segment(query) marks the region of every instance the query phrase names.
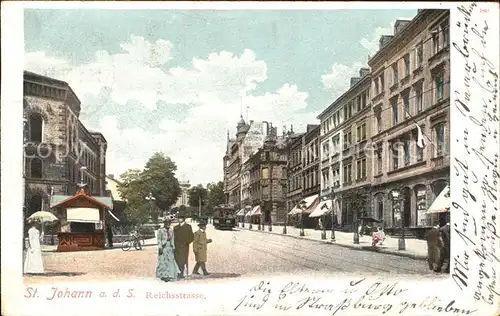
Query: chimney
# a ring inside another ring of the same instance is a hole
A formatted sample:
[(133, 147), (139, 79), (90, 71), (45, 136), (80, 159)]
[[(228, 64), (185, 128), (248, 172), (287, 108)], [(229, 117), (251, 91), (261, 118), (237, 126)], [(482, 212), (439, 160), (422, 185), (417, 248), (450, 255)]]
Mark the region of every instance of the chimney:
[(354, 86), (357, 82), (359, 82), (361, 78), (357, 77), (351, 77), (350, 82), (350, 87)]
[(361, 68), (359, 72), (360, 78), (362, 78), (369, 74), (370, 72), (370, 68)]
[(396, 20), (394, 26), (394, 35), (398, 34), (410, 21), (411, 20)]
[(385, 47), (392, 39), (395, 36), (391, 35), (382, 35), (379, 41), (379, 49), (381, 49)]

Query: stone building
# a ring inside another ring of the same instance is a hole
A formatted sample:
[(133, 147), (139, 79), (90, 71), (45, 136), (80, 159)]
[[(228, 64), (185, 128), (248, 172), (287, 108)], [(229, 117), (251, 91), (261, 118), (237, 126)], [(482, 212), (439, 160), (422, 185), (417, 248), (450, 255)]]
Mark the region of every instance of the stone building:
[(226, 196), (226, 203), (238, 207), (240, 206), (241, 196), (241, 181), (240, 177), (241, 167), (242, 145), (245, 137), (250, 128), (250, 125), (246, 123), (242, 116), (237, 126), (236, 138), (230, 138), (228, 131), (226, 153), (223, 159), (224, 165), (224, 192)]
[[(432, 219), (423, 213), (449, 181), (449, 148), (450, 130), (449, 97), (450, 91), (449, 10), (420, 10), (415, 18), (410, 21), (396, 21), (393, 35), (385, 35), (381, 37), (379, 50), (368, 62), (372, 72), (372, 88), (371, 99), (373, 115), (371, 138), (374, 148), (372, 192), (372, 203), (371, 208), (374, 216), (384, 218), (385, 227), (425, 227), (432, 224)], [(426, 144), (423, 148), (418, 145), (418, 125)]]
[(188, 182), (190, 181), (181, 181), (179, 184), (181, 191), (179, 196), (174, 206), (175, 207), (185, 206), (188, 207), (189, 205), (189, 190), (191, 186), (192, 185)]
[(287, 203), (286, 210), (290, 211), (302, 200), (303, 196), (303, 174), (302, 155), (303, 137), (304, 133), (300, 133), (296, 134), (292, 132), (289, 136), (287, 143), (288, 168), (287, 173), (288, 173), (287, 184)]
[[(43, 209), (48, 209), (51, 194), (74, 194), (81, 177), (88, 186), (89, 192), (96, 196), (104, 196), (106, 192), (106, 175), (105, 171), (107, 143), (102, 133), (88, 131), (79, 119), (81, 108), (80, 101), (67, 82), (25, 71), (24, 76), (23, 108), (24, 124), (24, 148), (25, 152), (24, 167), (25, 191), (25, 204), (24, 211), (26, 216)], [(80, 168), (86, 166), (86, 171)]]
[[(276, 128), (269, 123), (268, 132), (262, 146), (253, 154), (249, 158), (244, 164), (243, 169), (243, 174), (249, 175), (245, 182), (245, 193), (243, 194), (242, 207), (246, 207), (253, 210), (255, 206), (260, 206), (261, 220), (261, 224), (280, 223), (285, 222), (287, 212), (286, 205), (287, 167), (287, 150), (285, 141), (285, 137), (278, 137)], [(257, 218), (253, 218), (254, 222)]]
[(307, 125), (307, 129), (302, 139), (302, 158), (303, 170), (302, 174), (303, 182), (302, 194), (304, 199), (310, 196), (318, 195), (320, 191), (320, 174), (319, 170), (320, 156), (319, 147), (320, 125)]
[(364, 210), (352, 210), (349, 205), (349, 193), (358, 189), (369, 189), (371, 180), (370, 145), (371, 108), (369, 94), (371, 81), (370, 70), (362, 67), (359, 72), (359, 77), (350, 78), (350, 88), (318, 116), (321, 123), (321, 194), (323, 198), (333, 199), (334, 213), (337, 220), (336, 224), (345, 225), (352, 225), (356, 214)]

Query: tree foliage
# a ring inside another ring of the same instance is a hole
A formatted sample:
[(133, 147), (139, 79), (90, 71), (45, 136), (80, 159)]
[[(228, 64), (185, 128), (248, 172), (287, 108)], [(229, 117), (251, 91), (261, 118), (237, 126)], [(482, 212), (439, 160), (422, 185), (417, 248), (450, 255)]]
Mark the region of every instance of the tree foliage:
[(189, 189), (188, 194), (188, 202), (189, 206), (194, 207), (198, 207), (201, 201), (201, 207), (206, 206), (208, 201), (208, 191), (207, 189), (203, 187), (204, 186), (200, 184), (198, 185), (193, 187)]
[[(120, 181), (118, 185), (118, 189), (121, 197), (127, 201), (127, 205), (126, 214), (130, 221), (137, 223), (145, 223), (151, 216), (155, 221), (161, 211), (167, 211), (177, 200), (181, 191), (178, 180), (175, 176), (175, 172), (177, 168), (176, 164), (167, 156), (162, 153), (155, 153), (148, 161), (143, 170), (137, 169), (130, 169), (120, 176)], [(155, 200), (149, 201), (145, 198), (151, 193)]]
[(358, 219), (361, 216), (366, 215), (366, 208), (368, 201), (369, 192), (367, 190), (360, 188), (356, 188), (351, 190), (350, 190), (343, 194), (344, 203), (347, 203), (348, 210), (354, 213)]
[(222, 181), (220, 181), (216, 183), (212, 183), (207, 185), (208, 193), (208, 205), (212, 208), (218, 205), (225, 204), (226, 200), (226, 198), (224, 192), (224, 185)]

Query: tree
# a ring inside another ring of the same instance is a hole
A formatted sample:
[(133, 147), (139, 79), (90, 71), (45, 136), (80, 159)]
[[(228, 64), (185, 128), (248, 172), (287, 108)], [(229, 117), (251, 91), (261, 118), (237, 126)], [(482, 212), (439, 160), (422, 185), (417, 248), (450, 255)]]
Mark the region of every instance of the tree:
[(349, 211), (353, 212), (357, 220), (361, 216), (366, 215), (366, 208), (368, 200), (368, 193), (369, 193), (366, 189), (358, 188), (347, 191), (343, 196), (344, 203), (347, 203), (347, 207)]
[(207, 203), (208, 192), (206, 188), (202, 187), (204, 186), (200, 184), (196, 186), (193, 186), (188, 192), (188, 204), (193, 207), (198, 207), (201, 199), (201, 206), (205, 206)]
[(217, 206), (218, 205), (225, 204), (226, 200), (225, 194), (224, 191), (224, 185), (222, 181), (217, 182), (219, 183), (212, 183), (207, 185), (208, 193), (208, 205), (212, 208)]
[[(155, 153), (148, 161), (144, 169), (132, 169), (127, 171), (121, 175), (118, 187), (121, 197), (127, 201), (127, 208), (125, 212), (130, 220), (137, 223), (145, 223), (151, 216), (155, 221), (159, 215), (158, 210), (168, 210), (176, 201), (181, 191), (178, 181), (175, 176), (175, 172), (177, 168), (174, 162), (168, 157), (161, 153)], [(149, 201), (145, 198), (151, 193), (155, 200)]]

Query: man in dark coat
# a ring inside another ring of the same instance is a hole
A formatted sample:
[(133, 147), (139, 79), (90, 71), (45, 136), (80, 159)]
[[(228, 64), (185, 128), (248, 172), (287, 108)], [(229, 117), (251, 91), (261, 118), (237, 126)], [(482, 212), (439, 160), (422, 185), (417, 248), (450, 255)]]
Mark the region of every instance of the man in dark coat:
[(444, 253), (444, 243), (440, 229), (438, 227), (434, 227), (428, 231), (426, 238), (427, 242), (428, 254), (428, 261), (429, 269), (435, 272), (440, 272), (443, 263)]
[(450, 223), (448, 222), (445, 224), (439, 229), (440, 231), (443, 242), (442, 266), (443, 272), (448, 273), (449, 273), (450, 267)]
[(193, 242), (194, 236), (193, 231), (191, 226), (185, 222), (185, 217), (180, 215), (178, 219), (179, 219), (179, 224), (174, 227), (175, 254), (175, 260), (179, 268), (180, 272), (179, 278), (184, 278), (184, 272), (185, 270), (187, 274), (188, 269), (184, 270), (186, 266), (187, 268), (189, 253), (189, 245)]
[(113, 234), (111, 226), (108, 223), (106, 226), (106, 231), (108, 242), (108, 244), (109, 248), (113, 248)]

